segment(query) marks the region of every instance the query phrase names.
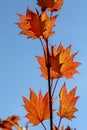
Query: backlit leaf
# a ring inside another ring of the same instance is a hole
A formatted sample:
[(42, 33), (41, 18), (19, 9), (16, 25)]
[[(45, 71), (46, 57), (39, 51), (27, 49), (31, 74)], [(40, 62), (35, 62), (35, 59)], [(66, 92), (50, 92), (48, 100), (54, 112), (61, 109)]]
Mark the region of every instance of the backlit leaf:
[(61, 8), (63, 4), (63, 0), (37, 0), (37, 4), (42, 8), (42, 11), (47, 9), (52, 12), (57, 11), (59, 11)]
[(61, 89), (60, 92), (59, 96), (60, 98), (60, 105), (59, 110), (57, 114), (59, 114), (57, 115), (61, 117), (59, 118), (66, 118), (70, 120), (75, 117), (74, 114), (77, 110), (75, 107), (75, 105), (79, 97), (80, 96), (75, 96), (76, 91), (76, 87), (72, 89), (69, 93), (67, 93), (66, 86), (65, 84), (64, 84)]
[(20, 121), (20, 117), (16, 116), (15, 117), (14, 115), (9, 117), (5, 120), (0, 120), (0, 126), (1, 130), (12, 130), (12, 128), (13, 126), (17, 128), (19, 129), (17, 130), (22, 130), (20, 126), (18, 124), (19, 119)]
[(18, 27), (21, 28), (22, 32), (21, 30), (20, 34), (24, 34), (25, 35), (29, 38), (42, 38), (46, 39), (51, 36), (54, 32), (53, 33), (52, 29), (55, 25), (55, 21), (57, 16), (54, 16), (50, 18), (48, 17), (46, 11), (45, 11), (40, 14), (36, 11), (34, 12), (32, 12), (28, 7), (26, 11), (26, 16), (22, 15), (23, 14), (18, 14), (19, 18), (20, 18), (20, 22), (17, 23)]
[(64, 126), (63, 125), (61, 129), (57, 128), (54, 124), (53, 129), (54, 130), (64, 130)]
[[(79, 72), (75, 69), (82, 63), (76, 62), (74, 62), (74, 57), (76, 56), (77, 52), (73, 54), (70, 54), (71, 48), (71, 46), (68, 46), (65, 50), (62, 45), (61, 43), (57, 49), (53, 46), (51, 46), (51, 51), (49, 55), (50, 55), (50, 65), (51, 63), (50, 68), (50, 78), (52, 79), (64, 77), (67, 78), (73, 78), (73, 75)], [(47, 60), (45, 55), (43, 57), (39, 56), (36, 57), (40, 65), (40, 68), (42, 72), (42, 76), (47, 79), (48, 77), (47, 73), (46, 60)], [(45, 51), (46, 54), (46, 49), (44, 49)]]
[[(31, 123), (35, 126), (42, 122), (44, 120), (46, 120), (50, 118), (49, 105), (49, 95), (47, 92), (43, 98), (42, 91), (40, 90), (38, 97), (36, 94), (31, 88), (30, 91), (30, 99), (28, 100), (27, 98), (23, 97), (24, 105), (25, 110), (26, 108), (27, 113), (26, 118), (30, 119), (29, 120), (29, 123)], [(54, 102), (54, 101), (55, 100), (51, 101)]]

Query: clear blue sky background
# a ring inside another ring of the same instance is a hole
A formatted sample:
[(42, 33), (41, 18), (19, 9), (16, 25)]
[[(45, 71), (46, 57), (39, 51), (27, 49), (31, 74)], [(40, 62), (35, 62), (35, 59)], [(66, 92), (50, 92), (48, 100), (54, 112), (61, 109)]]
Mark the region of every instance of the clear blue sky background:
[[(39, 65), (38, 65), (37, 61), (34, 56), (37, 55), (42, 55), (42, 50), (40, 45), (39, 40), (36, 40), (28, 39), (24, 36), (23, 35), (19, 36), (20, 29), (14, 24), (19, 21), (19, 19), (16, 13), (20, 13), (25, 14), (26, 8), (30, 7), (33, 11), (36, 6), (36, 1), (34, 0), (2, 0), (0, 3), (0, 118), (4, 119), (13, 114), (23, 117), (26, 113), (24, 109), (21, 105), (23, 105), (22, 96), (24, 96), (28, 97), (29, 95), (29, 88), (30, 88), (34, 89), (37, 94), (41, 87), (44, 95), (47, 89), (47, 81), (40, 77), (41, 72), (38, 68)], [(61, 40), (62, 44), (63, 42), (64, 47), (66, 47), (71, 44), (72, 44), (72, 53), (78, 51), (79, 49), (79, 52), (75, 59), (75, 60), (80, 62), (83, 64), (77, 69), (80, 73), (79, 75), (75, 75), (73, 79), (66, 80), (66, 79), (61, 80), (59, 86), (60, 88), (64, 81), (66, 82), (68, 90), (72, 89), (72, 87), (77, 86), (77, 95), (80, 95), (80, 98), (76, 106), (78, 108), (78, 112), (76, 113), (75, 114), (77, 118), (72, 120), (73, 121), (68, 121), (64, 119), (61, 125), (65, 124), (67, 127), (68, 123), (72, 128), (77, 128), (77, 130), (87, 129), (87, 44), (86, 46), (87, 40), (87, 0), (65, 0), (64, 3), (63, 7), (59, 14), (56, 24), (55, 33), (50, 39), (50, 43), (55, 45), (55, 43), (57, 47)], [(32, 130), (36, 129), (40, 130), (43, 128), (40, 126), (35, 128), (30, 125), (30, 129)], [(24, 126), (26, 121), (24, 118), (20, 124)], [(55, 117), (54, 120), (56, 121)]]

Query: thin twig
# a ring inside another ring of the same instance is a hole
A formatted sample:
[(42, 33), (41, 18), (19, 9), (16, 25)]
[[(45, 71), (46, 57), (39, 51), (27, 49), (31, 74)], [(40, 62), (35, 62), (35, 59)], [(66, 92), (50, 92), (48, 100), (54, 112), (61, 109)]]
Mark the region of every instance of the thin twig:
[(46, 64), (48, 72), (48, 86), (49, 94), (49, 98), (50, 112), (50, 130), (53, 130), (53, 121), (52, 108), (52, 102), (51, 91), (50, 78), (50, 61), (49, 52), (48, 43), (48, 39), (46, 39), (46, 43), (47, 55), (47, 63)]

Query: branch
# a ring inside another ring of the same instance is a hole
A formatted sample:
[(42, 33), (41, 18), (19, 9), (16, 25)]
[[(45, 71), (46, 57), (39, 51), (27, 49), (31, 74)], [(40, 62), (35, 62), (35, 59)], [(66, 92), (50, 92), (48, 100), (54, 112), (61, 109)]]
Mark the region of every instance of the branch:
[(53, 130), (53, 121), (52, 108), (52, 102), (51, 91), (50, 78), (50, 61), (49, 52), (48, 43), (48, 39), (46, 39), (46, 45), (47, 53), (47, 57), (46, 61), (47, 59), (46, 64), (48, 72), (48, 86), (49, 94), (49, 98), (50, 112), (50, 130)]

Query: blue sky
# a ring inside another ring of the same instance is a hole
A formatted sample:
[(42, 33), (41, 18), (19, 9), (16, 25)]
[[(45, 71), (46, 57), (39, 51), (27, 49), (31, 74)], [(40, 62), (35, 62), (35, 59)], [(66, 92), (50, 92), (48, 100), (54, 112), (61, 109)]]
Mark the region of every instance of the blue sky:
[[(20, 35), (19, 34), (20, 30), (16, 25), (15, 23), (19, 21), (19, 19), (16, 13), (20, 13), (25, 14), (27, 6), (28, 8), (29, 6), (32, 11), (36, 7), (38, 7), (35, 0), (14, 0), (4, 0), (0, 2), (0, 118), (4, 119), (13, 114), (18, 115), (22, 117), (24, 116), (26, 112), (22, 106), (23, 105), (22, 96), (28, 97), (29, 95), (29, 88), (31, 88), (36, 91), (37, 94), (41, 87), (42, 90), (44, 95), (47, 90), (47, 81), (40, 77), (41, 72), (38, 68), (38, 64), (36, 58), (35, 60), (35, 55), (42, 55), (42, 50), (40, 45), (39, 40), (37, 40), (27, 39), (26, 36)], [(78, 0), (65, 0), (62, 10), (59, 11), (59, 15), (57, 20), (56, 22), (55, 33), (50, 39), (50, 43), (56, 45), (57, 47), (60, 42), (60, 40), (65, 48), (71, 44), (72, 46), (72, 53), (78, 51), (79, 51), (78, 55), (76, 56), (75, 60), (81, 62), (82, 64), (79, 68), (78, 66), (79, 75), (75, 75), (73, 79), (68, 79), (70, 80), (63, 79), (60, 83), (60, 88), (64, 81), (65, 82), (66, 82), (68, 90), (72, 89), (72, 87), (77, 86), (77, 95), (81, 95), (80, 96), (79, 100), (76, 106), (78, 108), (78, 112), (76, 113), (75, 114), (77, 118), (72, 120), (72, 121), (63, 120), (62, 125), (65, 124), (65, 125), (69, 124), (73, 128), (77, 127), (77, 130), (81, 130), (86, 128), (87, 107), (87, 85), (87, 81), (86, 77), (87, 73), (87, 44), (86, 46), (87, 40), (87, 0), (82, 0), (84, 1)], [(25, 125), (25, 121), (24, 117), (20, 125)], [(43, 128), (41, 126), (37, 127), (36, 126), (36, 129), (40, 130)], [(35, 127), (31, 127), (31, 124), (29, 129), (34, 130), (35, 128)]]

